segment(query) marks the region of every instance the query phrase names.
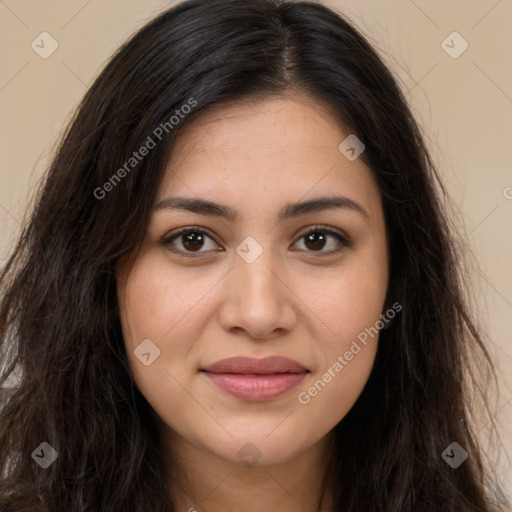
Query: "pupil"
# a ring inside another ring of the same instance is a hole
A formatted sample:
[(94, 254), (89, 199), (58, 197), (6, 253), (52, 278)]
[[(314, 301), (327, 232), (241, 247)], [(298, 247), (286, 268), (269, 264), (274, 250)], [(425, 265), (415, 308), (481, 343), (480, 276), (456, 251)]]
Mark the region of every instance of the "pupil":
[(188, 234), (184, 235), (184, 240), (183, 245), (187, 250), (191, 250), (200, 249), (204, 242), (202, 233), (193, 232)]
[(325, 246), (325, 236), (323, 233), (319, 232), (315, 232), (308, 235), (307, 234), (306, 241), (306, 246), (310, 249), (316, 250), (321, 249)]

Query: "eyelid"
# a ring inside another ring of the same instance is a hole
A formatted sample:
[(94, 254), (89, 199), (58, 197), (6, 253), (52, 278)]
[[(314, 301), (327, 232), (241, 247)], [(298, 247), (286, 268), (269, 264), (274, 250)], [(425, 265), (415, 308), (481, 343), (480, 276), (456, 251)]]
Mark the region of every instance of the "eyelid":
[(208, 228), (192, 225), (178, 228), (172, 231), (170, 235), (167, 235), (163, 238), (167, 240), (175, 238), (179, 235), (188, 232), (199, 232), (207, 235), (211, 238), (215, 240), (215, 235)]
[(351, 238), (342, 231), (336, 228), (325, 225), (316, 224), (307, 228), (303, 231), (299, 231), (295, 236), (300, 238), (312, 232), (321, 231), (325, 233), (332, 234), (338, 237), (348, 246), (352, 247), (353, 244)]

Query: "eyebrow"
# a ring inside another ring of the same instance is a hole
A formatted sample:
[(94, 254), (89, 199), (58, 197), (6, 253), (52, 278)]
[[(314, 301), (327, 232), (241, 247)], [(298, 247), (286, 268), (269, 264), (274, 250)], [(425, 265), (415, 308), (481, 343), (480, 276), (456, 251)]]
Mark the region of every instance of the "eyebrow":
[[(303, 215), (314, 213), (331, 209), (339, 209), (350, 210), (358, 213), (369, 221), (369, 216), (365, 209), (357, 202), (347, 197), (341, 196), (331, 196), (314, 198), (306, 201), (285, 204), (278, 213), (278, 222), (283, 221)], [(153, 211), (158, 211), (166, 209), (175, 209), (187, 211), (201, 215), (224, 218), (230, 221), (236, 221), (239, 217), (238, 212), (227, 206), (207, 200), (199, 198), (173, 197), (169, 197), (158, 202)]]

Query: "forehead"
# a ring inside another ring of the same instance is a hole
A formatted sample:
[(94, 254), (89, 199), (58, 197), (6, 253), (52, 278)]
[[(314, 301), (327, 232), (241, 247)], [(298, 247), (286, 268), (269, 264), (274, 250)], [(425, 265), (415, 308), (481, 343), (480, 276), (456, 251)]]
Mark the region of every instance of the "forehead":
[(295, 146), (294, 150), (306, 155), (308, 151), (300, 152), (300, 148), (332, 149), (333, 144), (337, 147), (339, 138), (345, 133), (338, 121), (324, 104), (304, 96), (293, 95), (283, 96), (255, 99), (249, 98), (239, 102), (212, 106), (184, 128), (177, 138), (176, 143), (178, 150), (175, 155), (174, 164), (185, 154), (193, 154), (209, 151), (241, 151), (248, 154), (250, 149), (260, 149), (260, 156), (264, 159), (270, 152), (273, 156), (279, 151), (286, 153), (288, 148)]
[(239, 199), (247, 206), (257, 201), (261, 204), (263, 194), (265, 204), (303, 198), (308, 195), (323, 195), (337, 191), (365, 203), (369, 211), (375, 208), (380, 199), (372, 172), (359, 158), (350, 162), (337, 148), (350, 133), (321, 102), (301, 96), (283, 96), (212, 107), (184, 127), (177, 137), (164, 179), (159, 190), (157, 202), (172, 193), (178, 193), (218, 200)]

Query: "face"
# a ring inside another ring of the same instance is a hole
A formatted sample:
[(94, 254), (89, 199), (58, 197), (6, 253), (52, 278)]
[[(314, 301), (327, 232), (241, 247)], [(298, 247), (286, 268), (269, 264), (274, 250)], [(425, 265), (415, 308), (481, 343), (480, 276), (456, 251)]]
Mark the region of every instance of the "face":
[(385, 221), (379, 192), (369, 168), (359, 159), (348, 159), (338, 147), (349, 134), (341, 128), (322, 105), (314, 101), (287, 96), (208, 110), (179, 134), (165, 176), (159, 188), (145, 240), (132, 266), (117, 277), (124, 340), (134, 381), (155, 412), (164, 430), (177, 448), (181, 443), (233, 463), (251, 457), (260, 459), (260, 465), (285, 463), (318, 445), (351, 408), (366, 385), (375, 357), (378, 336), (360, 336), (380, 322), (388, 283), (388, 254)]

